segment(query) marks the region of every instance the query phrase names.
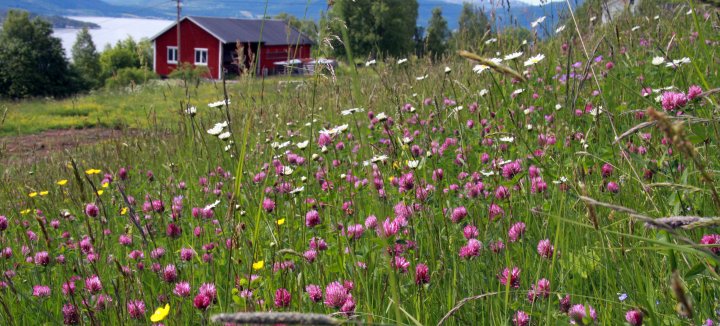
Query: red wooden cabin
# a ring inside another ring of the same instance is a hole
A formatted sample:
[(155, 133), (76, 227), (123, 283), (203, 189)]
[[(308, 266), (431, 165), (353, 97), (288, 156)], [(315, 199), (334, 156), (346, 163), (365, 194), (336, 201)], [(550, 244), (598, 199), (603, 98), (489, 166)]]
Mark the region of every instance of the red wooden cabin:
[[(220, 79), (222, 70), (238, 74), (240, 67), (251, 68), (250, 58), (259, 56), (259, 63), (256, 68), (255, 74), (272, 74), (276, 72), (275, 62), (296, 59), (305, 60), (309, 58), (312, 42), (308, 37), (281, 20), (259, 20), (189, 16), (180, 20), (180, 52), (178, 55), (176, 23), (171, 25), (152, 38), (154, 55), (153, 66), (156, 73), (165, 77), (178, 67), (178, 62), (189, 63), (195, 66), (208, 66), (210, 77)], [(244, 58), (243, 62), (239, 64), (239, 58)], [(239, 55), (241, 48), (244, 55)]]

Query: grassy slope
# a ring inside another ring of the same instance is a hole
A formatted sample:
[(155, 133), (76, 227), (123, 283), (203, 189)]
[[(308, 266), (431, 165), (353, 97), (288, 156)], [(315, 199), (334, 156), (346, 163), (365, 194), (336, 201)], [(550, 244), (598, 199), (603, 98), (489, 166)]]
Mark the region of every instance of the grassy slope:
[[(65, 129), (94, 127), (147, 129), (160, 123), (163, 127), (171, 127), (178, 122), (182, 99), (186, 98), (184, 89), (176, 81), (154, 81), (151, 85), (141, 86), (135, 89), (113, 90), (99, 90), (90, 94), (63, 100), (39, 99), (16, 101), (0, 101), (0, 113), (7, 109), (5, 124), (0, 125), (0, 136), (31, 134), (53, 129)], [(219, 100), (217, 96), (221, 83), (202, 83), (201, 88), (193, 88), (191, 96), (201, 109), (205, 109), (205, 104)], [(261, 84), (261, 80), (253, 80), (244, 83), (242, 93), (259, 97)], [(238, 83), (229, 83), (228, 87), (233, 94), (240, 92)], [(288, 78), (273, 78), (269, 85), (278, 83)]]

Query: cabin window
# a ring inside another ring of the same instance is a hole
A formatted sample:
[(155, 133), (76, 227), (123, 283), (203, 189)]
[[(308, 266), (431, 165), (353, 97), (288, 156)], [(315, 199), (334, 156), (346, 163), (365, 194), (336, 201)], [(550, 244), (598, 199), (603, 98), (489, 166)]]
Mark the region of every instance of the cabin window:
[(207, 65), (208, 63), (208, 49), (196, 48), (195, 51), (195, 64), (198, 65)]
[(171, 64), (177, 64), (178, 60), (178, 49), (179, 48), (170, 46), (170, 47), (167, 48), (167, 62)]

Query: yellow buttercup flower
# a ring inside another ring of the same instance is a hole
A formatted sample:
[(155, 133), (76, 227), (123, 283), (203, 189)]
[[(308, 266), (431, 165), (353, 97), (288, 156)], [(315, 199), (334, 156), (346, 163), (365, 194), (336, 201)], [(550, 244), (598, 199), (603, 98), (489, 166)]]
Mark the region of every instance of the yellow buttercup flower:
[(31, 209), (27, 209), (20, 212), (22, 215), (25, 215), (31, 212)]
[(104, 188), (108, 188), (109, 187), (109, 183), (107, 182), (106, 182), (102, 184), (103, 189)]
[(62, 186), (66, 185), (68, 182), (68, 180), (64, 179), (62, 180), (60, 180), (56, 182), (57, 185)]
[(102, 195), (104, 192), (104, 190), (98, 190), (97, 193), (97, 195)]
[(27, 195), (31, 198), (38, 196), (37, 195), (39, 194), (36, 192), (32, 192)]
[(43, 191), (39, 192), (40, 197), (41, 196), (45, 196), (48, 195), (49, 192), (47, 191)]
[(253, 271), (254, 270), (259, 270), (263, 268), (264, 266), (264, 261), (261, 260), (261, 261), (256, 262), (252, 264)]
[(89, 169), (84, 172), (88, 175), (98, 174), (102, 171), (98, 169)]
[(127, 207), (123, 207), (120, 212), (121, 215), (123, 215), (127, 214), (128, 210), (128, 208)]
[(170, 309), (169, 303), (164, 306), (165, 307), (161, 307), (157, 308), (153, 315), (149, 319), (153, 322), (159, 322), (163, 320), (168, 316)]
[(277, 225), (283, 225), (285, 223), (285, 219), (284, 218), (282, 219), (277, 220)]

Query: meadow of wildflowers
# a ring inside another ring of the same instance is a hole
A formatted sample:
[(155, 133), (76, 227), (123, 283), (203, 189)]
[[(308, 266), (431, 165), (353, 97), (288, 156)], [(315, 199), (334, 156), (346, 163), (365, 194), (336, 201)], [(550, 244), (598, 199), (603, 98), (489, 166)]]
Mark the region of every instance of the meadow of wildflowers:
[[(715, 324), (718, 320), (720, 234), (715, 230), (720, 203), (716, 189), (718, 168), (718, 108), (720, 24), (716, 9), (681, 7), (648, 16), (625, 17), (579, 36), (572, 20), (552, 38), (533, 44), (499, 36), (476, 51), (501, 68), (477, 64), (454, 55), (435, 65), (420, 59), (371, 60), (363, 68), (338, 75), (302, 77), (296, 84), (244, 79), (230, 89), (226, 103), (221, 83), (201, 89), (219, 101), (200, 101), (195, 88), (168, 106), (177, 121), (168, 131), (150, 128), (141, 135), (51, 156), (38, 163), (4, 167), (0, 189), (0, 323), (4, 325), (55, 324), (205, 324), (213, 314), (232, 312), (298, 312), (330, 315), (339, 323), (414, 324), (614, 325)], [(242, 84), (263, 82), (269, 85), (243, 93)]]

